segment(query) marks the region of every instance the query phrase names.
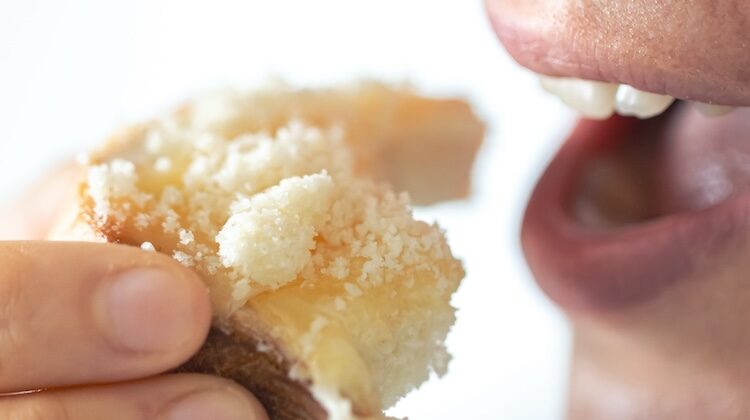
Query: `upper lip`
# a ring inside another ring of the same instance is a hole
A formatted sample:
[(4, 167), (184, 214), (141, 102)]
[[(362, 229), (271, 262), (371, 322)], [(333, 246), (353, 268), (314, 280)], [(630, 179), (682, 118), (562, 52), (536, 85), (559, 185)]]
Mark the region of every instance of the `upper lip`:
[(679, 281), (706, 277), (697, 275), (704, 268), (696, 261), (719, 260), (729, 247), (748, 236), (750, 201), (750, 194), (739, 194), (715, 206), (661, 216), (639, 223), (603, 229), (585, 225), (572, 214), (570, 205), (576, 193), (581, 174), (590, 158), (599, 151), (602, 141), (612, 142), (616, 136), (626, 141), (629, 133), (640, 121), (618, 117), (602, 122), (582, 120), (543, 175), (531, 197), (522, 225), (522, 244), (531, 269), (543, 290), (560, 304), (569, 309), (586, 310), (610, 309), (625, 306), (652, 298)]
[(501, 41), (514, 59), (527, 68), (546, 75), (572, 77), (626, 84), (642, 90), (688, 100), (734, 106), (750, 105), (750, 43), (748, 23), (750, 18), (750, 3), (742, 0), (691, 2), (644, 2), (613, 1), (485, 0), (492, 24)]

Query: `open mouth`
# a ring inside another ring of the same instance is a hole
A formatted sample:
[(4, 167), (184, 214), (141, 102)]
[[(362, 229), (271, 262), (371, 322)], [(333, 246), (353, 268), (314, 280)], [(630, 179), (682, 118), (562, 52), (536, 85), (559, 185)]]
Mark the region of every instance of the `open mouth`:
[(533, 191), (522, 226), (522, 246), (534, 276), (542, 289), (568, 312), (584, 310), (611, 311), (649, 300), (682, 283), (709, 279), (745, 260), (739, 251), (747, 248), (750, 236), (750, 108), (741, 108), (750, 105), (750, 57), (747, 53), (747, 26), (750, 3), (741, 1), (650, 2), (646, 0), (621, 1), (571, 0), (485, 0), (491, 24), (508, 53), (521, 65), (542, 75), (542, 86), (585, 117), (562, 146)]
[(522, 230), (523, 247), (531, 268), (538, 282), (548, 295), (568, 310), (610, 310), (654, 297), (672, 285), (693, 278), (698, 267), (696, 261), (718, 258), (748, 234), (750, 199), (750, 109), (740, 108), (722, 117), (707, 117), (690, 104), (678, 101), (657, 118), (644, 120), (615, 116), (603, 121), (582, 120), (563, 145), (537, 185), (526, 212)]

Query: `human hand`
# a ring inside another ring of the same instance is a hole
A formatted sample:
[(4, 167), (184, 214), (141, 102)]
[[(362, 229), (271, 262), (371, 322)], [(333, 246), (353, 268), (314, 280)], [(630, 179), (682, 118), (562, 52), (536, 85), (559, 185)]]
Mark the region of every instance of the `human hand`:
[[(23, 241), (0, 241), (0, 395), (0, 417), (21, 420), (54, 419), (267, 419), (258, 401), (243, 388), (226, 379), (196, 374), (159, 374), (177, 367), (199, 349), (209, 329), (211, 314), (208, 292), (198, 277), (166, 256), (120, 245), (27, 240)], [(42, 238), (56, 212), (51, 210), (62, 201), (71, 178), (64, 173), (37, 190), (19, 205), (0, 216), (0, 238)]]

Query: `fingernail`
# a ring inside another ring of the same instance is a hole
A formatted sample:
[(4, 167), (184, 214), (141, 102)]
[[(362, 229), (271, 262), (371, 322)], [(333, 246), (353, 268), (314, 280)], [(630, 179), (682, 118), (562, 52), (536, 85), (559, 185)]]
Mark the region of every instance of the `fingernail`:
[(258, 415), (260, 405), (241, 394), (227, 389), (196, 392), (181, 399), (168, 408), (162, 418), (166, 420), (203, 420), (207, 419), (218, 420), (259, 420), (266, 417)]
[(101, 297), (97, 299), (98, 309), (100, 323), (106, 334), (114, 340), (116, 345), (138, 352), (157, 352), (175, 349), (189, 341), (195, 334), (194, 318), (191, 314), (196, 301), (193, 290), (184, 279), (180, 279), (177, 275), (157, 269), (148, 268), (126, 271), (105, 282)]

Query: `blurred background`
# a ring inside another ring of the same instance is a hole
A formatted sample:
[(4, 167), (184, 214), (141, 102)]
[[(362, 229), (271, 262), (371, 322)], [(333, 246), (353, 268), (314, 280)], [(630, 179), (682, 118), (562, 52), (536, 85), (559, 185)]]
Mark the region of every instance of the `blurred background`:
[(455, 300), (460, 315), (447, 343), (454, 357), (448, 375), (440, 381), (433, 380), (404, 399), (389, 413), (413, 419), (560, 419), (563, 413), (570, 334), (562, 317), (534, 286), (519, 250), (518, 235), (522, 211), (534, 181), (572, 123), (572, 116), (557, 100), (542, 93), (533, 74), (518, 67), (500, 47), (488, 23), (481, 0), (449, 0), (306, 0), (209, 1), (161, 0), (101, 1), (70, 0), (0, 1), (0, 201), (6, 202), (52, 166), (69, 160), (123, 125), (153, 116), (194, 95), (213, 89), (254, 86), (275, 75), (302, 86), (329, 85), (367, 76), (397, 82), (408, 80), (428, 94), (464, 96), (489, 125), (489, 133), (476, 168), (474, 195), (468, 202), (449, 203), (416, 211), (421, 218), (438, 221), (446, 229), (454, 252), (464, 260), (468, 275)]

